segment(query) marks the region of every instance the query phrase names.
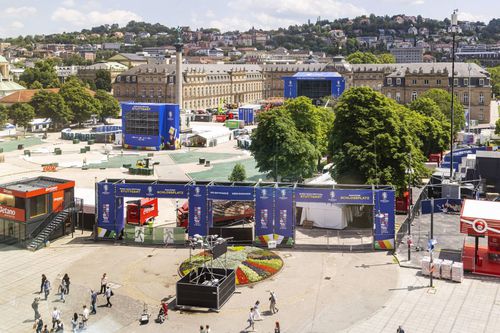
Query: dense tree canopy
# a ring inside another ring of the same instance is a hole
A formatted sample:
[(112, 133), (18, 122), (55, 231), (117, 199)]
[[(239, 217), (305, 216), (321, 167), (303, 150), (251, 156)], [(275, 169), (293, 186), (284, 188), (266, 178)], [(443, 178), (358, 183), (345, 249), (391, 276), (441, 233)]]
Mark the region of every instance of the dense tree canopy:
[(449, 122), (449, 120), (441, 110), (440, 108), (434, 100), (428, 97), (420, 97), (415, 100), (411, 102), (408, 106), (410, 109), (428, 117), (431, 117), (439, 121), (445, 122)]
[(11, 104), (9, 112), (9, 117), (15, 125), (23, 127), (26, 131), (30, 123), (35, 117), (35, 112), (34, 108), (30, 105), (26, 103), (16, 103), (12, 105)]
[(9, 111), (7, 107), (3, 105), (0, 105), (0, 126), (2, 126), (2, 127), (7, 123), (9, 116)]
[(262, 172), (266, 172), (277, 181), (278, 177), (296, 180), (312, 176), (316, 169), (316, 164), (319, 156), (318, 151), (309, 141), (305, 134), (296, 129), (295, 124), (290, 115), (285, 109), (277, 108), (260, 114), (258, 127), (252, 132), (252, 142), (250, 149), (257, 163), (258, 169)]
[(95, 84), (95, 88), (98, 90), (104, 90), (108, 92), (110, 92), (112, 88), (111, 76), (110, 71), (102, 69), (101, 69), (96, 72)]
[(45, 118), (51, 118), (53, 123), (56, 128), (62, 125), (69, 123), (73, 118), (73, 114), (66, 104), (63, 98), (60, 94), (55, 93), (45, 90), (41, 90), (34, 95), (30, 103), (30, 104), (34, 109), (37, 116)]
[(500, 97), (500, 66), (495, 66), (497, 67), (488, 68), (488, 70), (491, 76), (490, 75), (491, 78), (492, 92), (497, 98)]
[(346, 58), (347, 61), (352, 64), (374, 64), (379, 62), (378, 58), (374, 54), (370, 52), (365, 52), (357, 51), (353, 53), (352, 53), (348, 56)]
[(97, 90), (95, 95), (95, 99), (100, 103), (100, 111), (99, 115), (102, 122), (106, 123), (106, 118), (118, 118), (120, 111), (120, 107), (118, 101), (110, 94), (103, 90)]
[[(50, 60), (36, 62), (34, 68), (27, 68), (20, 76), (20, 80), (26, 83), (29, 87), (37, 81), (40, 83), (42, 88), (54, 88), (59, 87), (60, 84), (54, 66), (54, 62)], [(37, 83), (34, 88), (41, 88)]]
[(90, 119), (92, 115), (100, 115), (100, 103), (94, 98), (89, 93), (85, 88), (82, 82), (74, 78), (67, 81), (61, 88), (59, 93), (63, 98), (73, 114), (73, 120), (80, 124)]
[(407, 186), (408, 179), (406, 172), (409, 168), (410, 164), (416, 179), (425, 174), (423, 164), (424, 158), (418, 146), (418, 142), (408, 127), (408, 122), (404, 120), (405, 107), (398, 104), (381, 94), (367, 87), (357, 87), (347, 90), (341, 97), (335, 107), (335, 119), (330, 138), (330, 150), (333, 162), (336, 166), (333, 170), (333, 176), (338, 183), (394, 184), (400, 190)]
[[(432, 99), (438, 106), (443, 114), (445, 115), (446, 119), (450, 119), (451, 109), (451, 94), (444, 90), (440, 89), (433, 88), (426, 91), (419, 97), (426, 97)], [(463, 105), (460, 102), (458, 98), (454, 95), (454, 134), (458, 133), (465, 125), (465, 113)]]

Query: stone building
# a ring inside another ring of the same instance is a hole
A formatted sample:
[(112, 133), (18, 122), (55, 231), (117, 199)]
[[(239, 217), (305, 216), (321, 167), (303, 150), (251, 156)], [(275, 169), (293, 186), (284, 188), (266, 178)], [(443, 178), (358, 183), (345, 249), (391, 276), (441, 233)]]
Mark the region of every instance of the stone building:
[[(202, 109), (216, 107), (223, 103), (247, 103), (262, 100), (263, 85), (262, 68), (257, 65), (252, 65), (184, 64), (183, 69), (183, 109)], [(143, 65), (131, 68), (117, 76), (113, 85), (114, 96), (120, 101), (152, 102), (175, 103), (175, 65), (163, 65)]]

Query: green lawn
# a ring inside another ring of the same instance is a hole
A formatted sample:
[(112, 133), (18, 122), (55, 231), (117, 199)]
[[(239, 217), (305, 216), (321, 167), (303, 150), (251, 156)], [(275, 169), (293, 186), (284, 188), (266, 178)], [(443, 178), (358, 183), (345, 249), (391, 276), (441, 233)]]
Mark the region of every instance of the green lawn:
[[(191, 152), (173, 153), (169, 154), (169, 155), (175, 163), (180, 164), (198, 162), (199, 158), (204, 158), (210, 161), (220, 160), (233, 158), (239, 156), (239, 154), (221, 153), (209, 153), (197, 151), (193, 151)], [(182, 148), (185, 149), (187, 148)]]
[(4, 152), (8, 152), (16, 150), (19, 144), (23, 144), (25, 149), (28, 147), (41, 144), (43, 143), (41, 139), (37, 137), (30, 137), (28, 138), (22, 138), (18, 140), (13, 140), (5, 139), (5, 141), (4, 142), (0, 142), (0, 148), (4, 148), (3, 149)]
[(230, 174), (235, 164), (239, 162), (243, 164), (246, 170), (247, 180), (251, 180), (256, 181), (260, 178), (264, 180), (267, 178), (266, 175), (260, 172), (256, 168), (256, 164), (255, 159), (251, 158), (240, 161), (227, 162), (227, 163), (214, 164), (211, 169), (204, 171), (192, 173), (188, 174), (194, 180), (204, 180), (223, 181), (227, 181)]

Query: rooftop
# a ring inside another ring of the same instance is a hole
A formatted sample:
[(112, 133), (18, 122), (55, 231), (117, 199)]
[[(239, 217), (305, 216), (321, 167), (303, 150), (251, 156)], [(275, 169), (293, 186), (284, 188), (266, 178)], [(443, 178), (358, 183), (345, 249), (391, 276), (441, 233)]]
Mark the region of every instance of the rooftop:
[[(58, 93), (60, 89), (58, 88), (46, 88), (48, 89), (29, 89), (19, 90), (15, 92), (4, 97), (0, 98), (0, 104), (4, 104), (25, 103), (29, 103), (35, 94), (40, 91), (44, 90), (48, 91), (52, 93)], [(86, 91), (93, 96), (95, 95), (95, 92), (91, 90), (86, 88)]]
[(25, 179), (18, 181), (0, 185), (0, 189), (1, 188), (14, 191), (23, 192), (28, 192), (51, 187), (70, 182), (70, 181), (62, 179), (45, 177), (41, 177), (33, 178), (29, 179)]

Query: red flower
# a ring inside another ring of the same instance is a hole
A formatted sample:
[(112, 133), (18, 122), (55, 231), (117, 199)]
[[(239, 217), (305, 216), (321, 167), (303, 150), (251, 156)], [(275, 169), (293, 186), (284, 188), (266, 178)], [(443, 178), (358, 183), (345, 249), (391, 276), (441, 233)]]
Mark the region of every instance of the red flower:
[(250, 282), (242, 270), (238, 267), (236, 271), (236, 275), (240, 285), (247, 284)]
[(264, 265), (256, 262), (250, 261), (252, 260), (247, 260), (247, 263), (252, 266), (256, 267), (260, 269), (270, 273), (271, 275), (276, 273), (277, 271), (277, 270), (269, 266)]

